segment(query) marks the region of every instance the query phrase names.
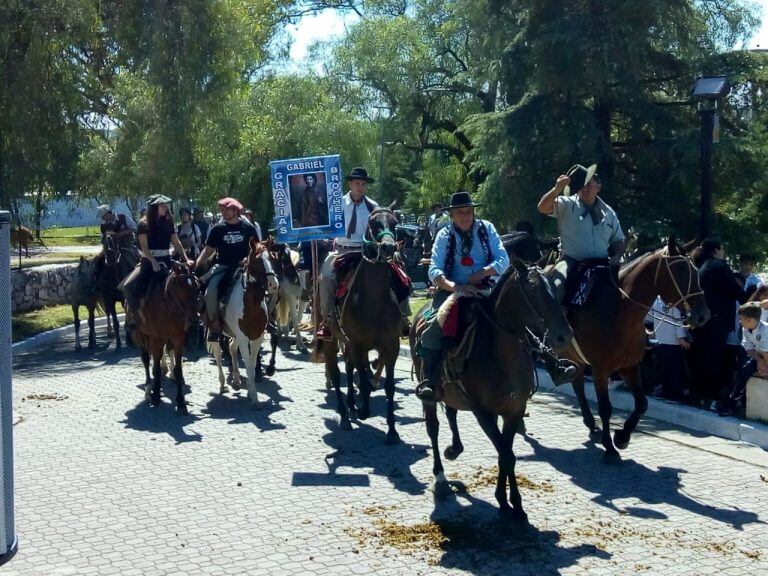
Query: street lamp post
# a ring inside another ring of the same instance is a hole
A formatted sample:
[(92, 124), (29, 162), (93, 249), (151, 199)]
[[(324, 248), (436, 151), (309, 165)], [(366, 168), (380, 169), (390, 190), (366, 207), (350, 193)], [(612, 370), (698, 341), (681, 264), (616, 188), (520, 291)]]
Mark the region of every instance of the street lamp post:
[(698, 105), (701, 122), (700, 136), (701, 140), (700, 145), (701, 159), (699, 235), (702, 240), (710, 235), (712, 219), (712, 146), (718, 99), (727, 94), (729, 89), (727, 76), (716, 76), (714, 77), (700, 77), (695, 81), (692, 92), (692, 98), (698, 101)]

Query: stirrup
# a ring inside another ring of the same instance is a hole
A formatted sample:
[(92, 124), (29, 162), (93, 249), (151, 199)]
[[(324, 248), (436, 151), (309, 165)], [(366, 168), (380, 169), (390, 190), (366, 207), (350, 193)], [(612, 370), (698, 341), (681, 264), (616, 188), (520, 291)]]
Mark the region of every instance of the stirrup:
[(415, 393), (418, 399), (427, 404), (435, 404), (443, 400), (442, 389), (440, 386), (436, 386), (429, 380), (425, 379), (416, 386)]

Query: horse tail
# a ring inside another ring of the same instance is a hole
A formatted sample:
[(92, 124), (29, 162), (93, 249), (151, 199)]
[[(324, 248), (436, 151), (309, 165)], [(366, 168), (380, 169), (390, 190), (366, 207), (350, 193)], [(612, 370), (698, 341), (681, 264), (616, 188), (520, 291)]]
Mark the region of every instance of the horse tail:
[(286, 297), (280, 297), (279, 295), (276, 309), (277, 321), (278, 327), (287, 325), (289, 321), (290, 317), (290, 299)]

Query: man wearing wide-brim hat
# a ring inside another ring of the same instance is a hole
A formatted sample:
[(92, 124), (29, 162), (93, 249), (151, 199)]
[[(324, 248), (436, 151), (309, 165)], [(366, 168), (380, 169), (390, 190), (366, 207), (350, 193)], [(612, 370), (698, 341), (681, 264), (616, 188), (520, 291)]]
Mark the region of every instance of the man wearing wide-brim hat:
[(317, 337), (321, 339), (331, 339), (331, 317), (333, 310), (336, 288), (336, 276), (334, 268), (335, 261), (338, 256), (348, 252), (361, 252), (363, 248), (363, 240), (367, 227), (369, 217), (378, 204), (366, 196), (368, 184), (375, 182), (363, 167), (354, 167), (345, 178), (349, 187), (349, 192), (343, 196), (342, 203), (345, 226), (345, 234), (334, 241), (334, 248), (322, 264), (319, 284), (320, 306), (322, 321), (316, 332)]
[(423, 356), (424, 378), (416, 388), (416, 394), (424, 402), (436, 402), (442, 400), (442, 385), (440, 376), (443, 354), (443, 338), (457, 335), (444, 332), (450, 328), (440, 326), (437, 320), (437, 311), (452, 293), (461, 296), (476, 296), (482, 291), (490, 288), (490, 280), (495, 280), (509, 267), (510, 261), (500, 237), (492, 223), (475, 217), (474, 210), (479, 204), (474, 202), (467, 191), (453, 193), (449, 205), (441, 207), (448, 212), (452, 223), (438, 231), (433, 244), (428, 276), (437, 289), (432, 302), (432, 312), (427, 314), (427, 324), (420, 341)]
[(624, 250), (625, 237), (617, 216), (613, 209), (600, 198), (601, 184), (596, 164), (586, 167), (576, 164), (563, 175), (559, 176), (553, 188), (543, 195), (538, 204), (539, 212), (557, 219), (560, 236), (561, 250), (561, 261), (555, 265), (555, 283), (560, 299), (565, 295), (565, 283), (575, 265), (580, 262), (604, 260), (617, 268)]
[(97, 207), (97, 217), (101, 220), (100, 225), (101, 238), (103, 244), (107, 232), (111, 232), (115, 233), (121, 247), (126, 249), (135, 248), (135, 234), (137, 230), (137, 226), (135, 222), (128, 214), (122, 213), (115, 213), (108, 204), (104, 204)]

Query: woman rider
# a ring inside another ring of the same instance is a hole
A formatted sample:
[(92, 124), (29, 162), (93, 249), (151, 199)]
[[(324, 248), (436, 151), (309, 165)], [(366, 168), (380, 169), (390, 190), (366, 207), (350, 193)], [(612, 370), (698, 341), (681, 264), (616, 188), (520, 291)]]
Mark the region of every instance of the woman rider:
[(139, 309), (141, 300), (145, 294), (154, 273), (159, 272), (163, 265), (170, 269), (170, 245), (173, 243), (177, 256), (190, 267), (194, 267), (194, 262), (188, 259), (183, 247), (176, 234), (173, 219), (167, 205), (172, 200), (168, 197), (160, 194), (154, 194), (147, 199), (148, 209), (147, 215), (139, 221), (137, 231), (141, 258), (140, 265), (132, 271), (123, 284), (123, 288), (126, 298), (126, 326), (135, 327), (139, 322)]

